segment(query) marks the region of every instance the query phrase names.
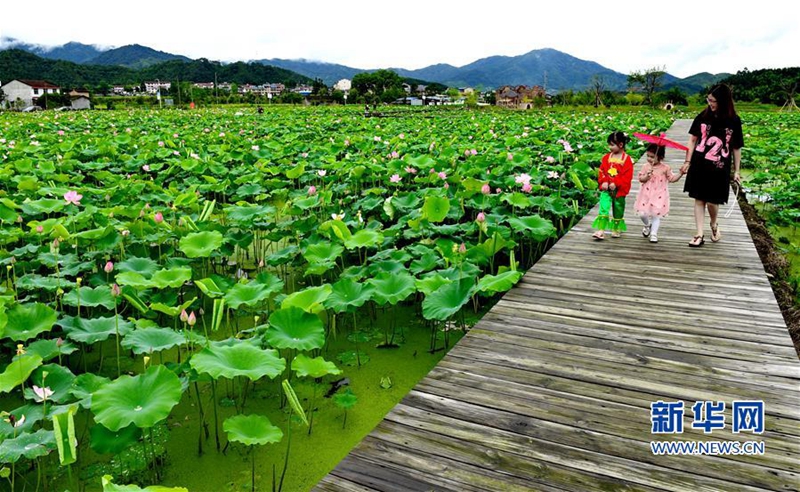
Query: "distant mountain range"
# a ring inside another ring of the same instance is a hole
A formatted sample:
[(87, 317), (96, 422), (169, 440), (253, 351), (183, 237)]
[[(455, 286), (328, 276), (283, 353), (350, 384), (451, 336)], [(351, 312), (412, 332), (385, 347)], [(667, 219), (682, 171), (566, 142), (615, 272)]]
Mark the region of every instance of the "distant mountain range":
[[(627, 84), (627, 75), (620, 73), (591, 61), (582, 60), (554, 49), (546, 48), (536, 50), (517, 56), (493, 56), (480, 59), (461, 67), (444, 64), (438, 64), (415, 70), (400, 68), (389, 68), (403, 77), (441, 83), (449, 86), (460, 87), (496, 88), (502, 85), (538, 85), (546, 87), (548, 91), (583, 90), (591, 86), (593, 77), (600, 76), (609, 90), (623, 90)], [(162, 52), (137, 44), (114, 48), (105, 48), (73, 42), (58, 47), (46, 47), (29, 44), (12, 38), (0, 38), (0, 50), (12, 48), (21, 49), (45, 58), (68, 61), (88, 65), (120, 66), (135, 69), (151, 67), (167, 61), (192, 62), (188, 57)], [(342, 78), (352, 79), (356, 74), (375, 70), (307, 60), (290, 60), (275, 58), (255, 61), (261, 64), (282, 68), (312, 79), (320, 78), (329, 86)], [(730, 75), (701, 73), (682, 79), (667, 74), (662, 81), (665, 88), (676, 86), (689, 93), (694, 93)], [(261, 83), (266, 81), (253, 80), (249, 83)]]

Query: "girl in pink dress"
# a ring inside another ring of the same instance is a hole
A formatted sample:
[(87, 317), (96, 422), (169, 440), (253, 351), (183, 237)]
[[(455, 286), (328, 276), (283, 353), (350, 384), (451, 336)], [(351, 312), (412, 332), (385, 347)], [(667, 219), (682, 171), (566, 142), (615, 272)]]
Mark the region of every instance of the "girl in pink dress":
[(670, 203), (668, 184), (680, 180), (684, 173), (674, 174), (668, 164), (663, 162), (666, 147), (650, 144), (646, 151), (647, 160), (638, 175), (639, 180), (642, 184), (634, 206), (635, 210), (639, 215), (644, 225), (642, 232), (644, 237), (649, 237), (650, 243), (658, 243), (657, 235), (661, 218), (667, 215), (669, 211)]

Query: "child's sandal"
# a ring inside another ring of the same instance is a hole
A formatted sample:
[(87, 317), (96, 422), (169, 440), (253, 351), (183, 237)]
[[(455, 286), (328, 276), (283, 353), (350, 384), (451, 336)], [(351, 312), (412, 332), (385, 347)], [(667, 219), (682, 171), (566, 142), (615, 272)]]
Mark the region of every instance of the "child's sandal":
[(593, 239), (596, 240), (604, 240), (605, 238), (604, 233), (601, 231), (596, 231), (592, 236)]
[(700, 235), (701, 236), (694, 236), (693, 238), (688, 244), (689, 247), (699, 247), (703, 245), (704, 243), (704, 236)]

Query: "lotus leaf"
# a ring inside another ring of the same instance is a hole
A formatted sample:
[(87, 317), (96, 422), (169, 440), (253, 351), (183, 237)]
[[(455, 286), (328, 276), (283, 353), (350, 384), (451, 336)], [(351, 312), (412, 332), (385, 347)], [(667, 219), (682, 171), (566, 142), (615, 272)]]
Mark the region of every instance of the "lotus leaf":
[(291, 367), (293, 371), (295, 371), (298, 377), (305, 377), (320, 378), (327, 375), (339, 375), (342, 371), (332, 362), (326, 361), (321, 357), (310, 358), (303, 354), (299, 354), (292, 360)]
[(341, 364), (349, 367), (353, 367), (363, 365), (369, 362), (370, 358), (368, 354), (362, 351), (346, 351), (338, 354), (337, 358)]
[(156, 302), (150, 305), (150, 309), (163, 313), (169, 316), (174, 317), (178, 316), (181, 312), (187, 309), (196, 301), (197, 297), (193, 297), (182, 304), (175, 306), (171, 306), (161, 303)]
[(112, 482), (113, 477), (109, 475), (103, 475), (102, 480), (103, 492), (188, 492), (188, 489), (181, 487), (168, 487), (156, 485), (146, 487), (143, 489), (135, 485), (117, 485)]
[(60, 465), (63, 466), (73, 463), (77, 460), (77, 447), (78, 443), (75, 432), (74, 415), (76, 407), (71, 405), (67, 411), (52, 416), (54, 438), (58, 452)]
[(525, 217), (513, 217), (508, 220), (509, 224), (517, 231), (520, 231), (531, 237), (537, 242), (541, 242), (556, 235), (556, 230), (552, 223), (548, 220), (537, 215)]
[(57, 321), (57, 312), (43, 303), (32, 303), (30, 304), (18, 304), (7, 312), (7, 321), (3, 337), (10, 338), (14, 341), (23, 341), (33, 338), (46, 331), (50, 331)]
[(121, 344), (126, 350), (132, 350), (136, 355), (158, 352), (172, 348), (186, 342), (185, 336), (169, 328), (148, 328), (146, 329), (137, 329), (127, 334)]
[(332, 287), (328, 284), (321, 285), (323, 286), (307, 288), (301, 291), (293, 293), (285, 298), (281, 303), (281, 307), (285, 308), (290, 307), (298, 307), (310, 313), (318, 313), (324, 310), (323, 302), (331, 295)]
[(441, 258), (430, 251), (412, 262), (409, 268), (412, 273), (416, 275), (425, 272), (432, 270), (442, 264)]
[(514, 271), (509, 271), (496, 275), (487, 275), (481, 278), (478, 283), (477, 288), (478, 292), (487, 292), (491, 293), (504, 292), (508, 290), (519, 281), (523, 274), (522, 272)]
[(205, 278), (207, 279), (195, 280), (194, 284), (200, 289), (202, 293), (211, 298), (215, 298), (222, 297), (225, 293), (222, 288), (217, 285), (213, 278)]
[(444, 285), (424, 299), (422, 307), (423, 309), (423, 315), (426, 319), (430, 319), (443, 321), (448, 319), (453, 315), (459, 311), (462, 306), (468, 302), (473, 292), (475, 286), (474, 281), (470, 278), (462, 278), (460, 280)]
[(260, 219), (265, 220), (272, 216), (275, 212), (275, 208), (270, 206), (261, 206), (249, 205), (247, 206), (234, 206), (226, 208), (224, 211), (230, 221), (244, 225), (250, 226), (256, 221)]
[(532, 206), (531, 199), (527, 196), (519, 192), (510, 193), (504, 194), (502, 200), (512, 206), (518, 208), (527, 208)]
[(291, 262), (297, 255), (301, 251), (298, 247), (293, 245), (285, 248), (271, 255), (266, 258), (266, 263), (269, 265), (274, 267)]
[(324, 301), (324, 306), (338, 313), (344, 312), (353, 307), (358, 308), (371, 299), (373, 291), (373, 287), (367, 284), (357, 282), (347, 278), (342, 278), (332, 286), (332, 290), (331, 295)]
[(6, 439), (0, 442), (0, 463), (14, 463), (23, 457), (30, 460), (46, 455), (56, 449), (55, 437), (53, 431), (41, 429), (34, 433), (27, 433), (20, 435), (13, 439)]
[(261, 445), (275, 443), (279, 442), (283, 436), (281, 429), (273, 425), (267, 417), (259, 415), (236, 415), (225, 420), (223, 424), (223, 429), (227, 434), (229, 441), (238, 442), (248, 445)]
[(269, 319), (270, 327), (265, 334), (266, 341), (273, 347), (280, 349), (310, 350), (320, 348), (325, 344), (325, 331), (321, 320), (315, 314), (311, 314), (297, 307), (287, 307), (274, 312)]
[(148, 278), (158, 270), (158, 263), (149, 258), (131, 257), (124, 261), (116, 264), (116, 269), (121, 272), (134, 272)]
[(349, 387), (345, 391), (337, 393), (333, 396), (334, 403), (339, 407), (345, 409), (351, 408), (356, 404), (358, 400), (355, 394), (354, 394)]
[(167, 417), (174, 406), (180, 401), (182, 387), (179, 378), (172, 372), (162, 366), (151, 366), (142, 374), (133, 377), (124, 375), (100, 388), (92, 395), (92, 411), (95, 416), (95, 421), (103, 425), (112, 431), (117, 431), (132, 423), (141, 428), (149, 428)]
[(228, 346), (217, 344), (205, 348), (199, 353), (191, 357), (190, 366), (199, 373), (208, 373), (214, 378), (224, 377), (230, 379), (240, 376), (244, 376), (254, 381), (266, 376), (272, 379), (279, 375), (285, 368), (286, 361), (280, 357), (276, 350), (263, 350), (249, 343), (238, 342), (234, 345)]
[(52, 339), (48, 340), (38, 340), (30, 344), (26, 349), (29, 354), (35, 354), (40, 356), (45, 361), (58, 357), (58, 355), (68, 355), (77, 350), (77, 347), (69, 341), (62, 341), (59, 339)]
[(234, 309), (238, 309), (241, 305), (250, 306), (254, 306), (267, 299), (276, 292), (274, 286), (267, 285), (255, 280), (245, 284), (237, 284), (225, 294), (224, 299), (229, 306)]
[(202, 231), (204, 232), (192, 233), (187, 235), (180, 239), (179, 248), (188, 258), (208, 257), (223, 244), (223, 235), (217, 231)]
[(0, 393), (10, 392), (12, 389), (21, 384), (32, 374), (35, 369), (42, 365), (42, 358), (34, 354), (27, 354), (17, 357), (10, 363), (0, 375)]
[(84, 408), (90, 408), (91, 406), (92, 394), (105, 385), (110, 382), (109, 378), (98, 376), (92, 373), (85, 373), (77, 376), (73, 381), (70, 392), (75, 398), (79, 400), (79, 404)]
[(383, 234), (377, 231), (369, 229), (362, 229), (353, 234), (350, 238), (345, 240), (345, 245), (347, 249), (366, 248), (373, 248), (379, 246), (384, 240)]
[(340, 257), (344, 250), (342, 245), (324, 241), (309, 245), (303, 253), (304, 258), (310, 263), (307, 273), (320, 275), (335, 267), (336, 260)]
[(423, 219), (424, 218), (430, 222), (435, 223), (442, 222), (447, 215), (450, 209), (450, 200), (444, 197), (430, 196), (425, 198), (425, 202), (422, 208)]
[[(4, 439), (9, 438), (26, 433), (32, 432), (37, 423), (44, 418), (44, 409), (43, 405), (36, 403), (32, 403), (17, 408), (9, 412), (16, 420), (17, 427), (13, 427), (7, 418), (0, 418), (0, 442)], [(20, 424), (19, 421), (22, 416), (25, 417), (24, 422)]]
[(96, 452), (100, 454), (118, 454), (140, 439), (143, 433), (141, 429), (133, 424), (124, 427), (115, 432), (108, 429), (102, 425), (96, 424), (90, 428), (90, 447)]
[(150, 284), (160, 289), (168, 288), (179, 288), (187, 281), (191, 280), (192, 275), (192, 271), (191, 267), (177, 267), (173, 268), (160, 270), (153, 274)]
[(70, 306), (93, 307), (102, 306), (110, 310), (114, 308), (115, 300), (111, 293), (111, 288), (108, 286), (100, 286), (95, 288), (87, 287), (82, 287), (79, 289), (73, 289), (63, 297), (63, 303)]
[(380, 305), (390, 304), (395, 305), (416, 292), (415, 279), (407, 271), (400, 273), (381, 273), (373, 278), (368, 280), (369, 284), (373, 286), (375, 291), (372, 299)]
[(100, 317), (88, 319), (66, 316), (58, 322), (63, 328), (69, 338), (78, 342), (89, 344), (93, 344), (107, 339), (118, 332), (123, 336), (132, 331), (133, 325), (119, 316), (105, 317)]
[(442, 286), (452, 282), (452, 280), (444, 277), (437, 273), (424, 278), (416, 280), (415, 284), (418, 291), (422, 293), (426, 296), (437, 290)]

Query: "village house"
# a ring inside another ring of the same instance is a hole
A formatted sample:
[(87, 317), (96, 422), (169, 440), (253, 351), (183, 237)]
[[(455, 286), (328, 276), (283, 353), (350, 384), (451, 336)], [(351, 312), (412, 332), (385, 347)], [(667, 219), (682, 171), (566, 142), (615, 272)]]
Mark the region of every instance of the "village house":
[(5, 94), (5, 104), (19, 108), (35, 105), (39, 98), (51, 94), (60, 94), (60, 87), (49, 82), (41, 80), (23, 80), (13, 80), (7, 83), (0, 88)]
[(78, 110), (91, 109), (91, 103), (90, 98), (86, 96), (81, 95), (71, 99), (71, 108), (74, 110)]
[(544, 88), (537, 86), (530, 87), (523, 85), (517, 86), (502, 86), (496, 90), (496, 106), (505, 107), (515, 109), (530, 109), (534, 106), (534, 101), (539, 98), (545, 98), (546, 94)]
[(159, 92), (159, 90), (167, 92), (171, 87), (171, 82), (165, 81), (145, 81), (144, 83), (145, 87), (145, 91), (149, 94), (155, 94)]
[(90, 94), (88, 90), (84, 88), (73, 88), (69, 93), (70, 98), (72, 99), (80, 97), (84, 97), (89, 98)]

